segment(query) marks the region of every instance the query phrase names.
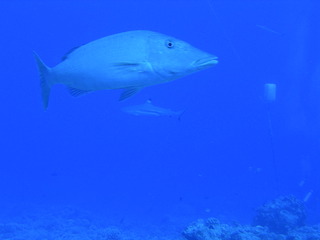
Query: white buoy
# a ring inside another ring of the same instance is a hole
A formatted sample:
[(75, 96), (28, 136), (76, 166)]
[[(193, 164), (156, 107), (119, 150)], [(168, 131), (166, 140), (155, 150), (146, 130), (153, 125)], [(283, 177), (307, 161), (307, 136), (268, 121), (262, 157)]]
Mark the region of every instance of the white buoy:
[(274, 102), (276, 99), (276, 86), (277, 88), (276, 84), (272, 83), (268, 83), (264, 84), (264, 100), (269, 103)]

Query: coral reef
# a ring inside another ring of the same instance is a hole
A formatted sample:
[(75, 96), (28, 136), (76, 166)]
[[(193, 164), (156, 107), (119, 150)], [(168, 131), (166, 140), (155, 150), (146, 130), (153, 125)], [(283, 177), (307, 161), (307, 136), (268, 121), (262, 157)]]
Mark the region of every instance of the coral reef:
[(219, 220), (212, 218), (205, 220), (199, 220), (194, 223), (185, 229), (183, 236), (188, 240), (320, 240), (320, 226), (306, 226), (295, 229), (290, 230), (287, 234), (282, 234), (271, 232), (268, 228), (263, 226), (239, 225), (235, 225), (223, 224), (219, 222)]
[(303, 202), (299, 200), (292, 196), (284, 196), (286, 197), (281, 197), (274, 200), (266, 204), (259, 208), (258, 207), (257, 213), (254, 219), (254, 225), (259, 225), (268, 227), (270, 231), (277, 233), (287, 234), (291, 230), (304, 226), (306, 217), (305, 210)]
[(254, 219), (254, 225), (245, 225), (235, 224), (233, 225), (220, 223), (219, 219), (211, 218), (205, 220), (201, 219), (192, 224), (184, 230), (183, 235), (187, 240), (320, 240), (320, 226), (304, 226), (306, 217), (303, 203), (292, 196), (281, 197), (264, 205), (257, 209), (257, 213)]
[(267, 227), (258, 226), (240, 225), (234, 225), (224, 224), (220, 223), (216, 218), (210, 218), (206, 220), (201, 219), (196, 222), (190, 226), (183, 232), (183, 236), (188, 240), (285, 240), (284, 236), (275, 234), (269, 231)]

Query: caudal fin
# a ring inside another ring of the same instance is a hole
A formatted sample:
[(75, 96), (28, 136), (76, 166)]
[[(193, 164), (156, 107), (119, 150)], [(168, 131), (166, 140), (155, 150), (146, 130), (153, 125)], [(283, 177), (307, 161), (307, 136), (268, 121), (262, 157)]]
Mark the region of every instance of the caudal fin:
[(34, 52), (34, 56), (36, 60), (38, 67), (38, 68), (40, 75), (40, 83), (42, 94), (42, 100), (44, 109), (47, 109), (48, 105), (51, 87), (49, 81), (48, 83), (48, 78), (51, 69), (45, 65), (38, 55), (38, 54)]
[(187, 110), (182, 110), (178, 112), (177, 111), (178, 120), (180, 121), (182, 116), (185, 112)]

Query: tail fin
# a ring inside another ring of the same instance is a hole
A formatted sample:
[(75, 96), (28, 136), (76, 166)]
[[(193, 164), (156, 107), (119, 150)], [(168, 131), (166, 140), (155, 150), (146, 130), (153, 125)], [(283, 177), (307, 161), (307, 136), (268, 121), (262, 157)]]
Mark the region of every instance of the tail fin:
[(182, 116), (185, 112), (187, 110), (182, 110), (177, 113), (178, 119), (180, 121)]
[(50, 74), (50, 70), (52, 70), (44, 64), (40, 58), (37, 53), (34, 52), (34, 56), (36, 60), (38, 67), (40, 75), (40, 83), (42, 94), (42, 100), (44, 109), (47, 109), (48, 105), (51, 87), (49, 82), (48, 81), (48, 75)]

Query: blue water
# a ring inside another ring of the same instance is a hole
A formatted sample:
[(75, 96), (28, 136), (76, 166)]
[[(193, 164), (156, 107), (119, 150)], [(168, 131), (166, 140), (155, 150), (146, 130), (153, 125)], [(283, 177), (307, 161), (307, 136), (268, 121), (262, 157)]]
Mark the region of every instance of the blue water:
[[(305, 203), (310, 224), (320, 223), (319, 163), (320, 155), (320, 65), (319, 50), (320, 32), (318, 11), (320, 4), (316, 1), (261, 1), (184, 0), (64, 1), (33, 1), (2, 0), (0, 4), (1, 94), (1, 126), (0, 206), (5, 217), (23, 217), (24, 212), (34, 209), (45, 209), (56, 206), (69, 206), (96, 214), (114, 224), (120, 223), (164, 225), (167, 230), (173, 225), (184, 226), (199, 218), (216, 217), (225, 221), (235, 220), (249, 224), (257, 207), (281, 195), (293, 195), (302, 200), (311, 193)], [(118, 103), (119, 90), (100, 91), (78, 98), (71, 98), (63, 85), (53, 86), (48, 111), (43, 111), (38, 71), (32, 54), (35, 50), (49, 67), (58, 64), (62, 56), (72, 48), (111, 34), (139, 29), (155, 31), (179, 38), (219, 57), (219, 65), (166, 84), (148, 87), (126, 101)], [(122, 107), (142, 103), (151, 98), (157, 106), (186, 110), (181, 120), (167, 117), (131, 116), (120, 111)], [(271, 104), (264, 102), (264, 83), (277, 84), (277, 100)]]

